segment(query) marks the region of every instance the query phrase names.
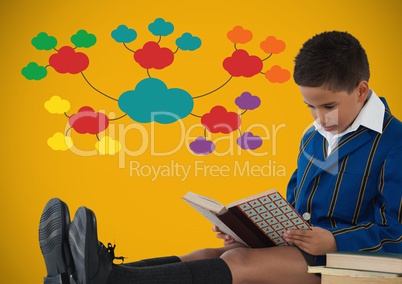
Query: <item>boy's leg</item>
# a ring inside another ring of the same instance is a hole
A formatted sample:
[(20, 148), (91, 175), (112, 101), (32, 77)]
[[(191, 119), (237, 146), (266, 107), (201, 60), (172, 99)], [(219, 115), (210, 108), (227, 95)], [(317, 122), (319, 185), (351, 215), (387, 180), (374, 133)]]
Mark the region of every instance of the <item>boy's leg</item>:
[(142, 284), (186, 284), (190, 283), (195, 284), (208, 284), (212, 283), (227, 284), (231, 284), (232, 280), (231, 273), (226, 263), (221, 258), (211, 258), (209, 259), (193, 261), (173, 263), (164, 265), (143, 267), (130, 267), (122, 265), (116, 266), (115, 264), (108, 279), (107, 284), (127, 284), (131, 283)]
[(80, 207), (77, 211), (71, 226), (69, 237), (71, 250), (76, 268), (76, 274), (71, 279), (71, 283), (78, 284), (96, 284), (159, 283), (179, 283), (183, 284), (192, 283), (216, 283), (229, 284), (232, 282), (231, 273), (225, 261), (219, 258), (186, 262), (179, 262), (170, 264), (146, 267), (131, 267), (123, 265), (118, 266), (113, 264), (114, 254), (114, 248), (109, 245), (107, 249), (97, 238), (97, 230), (95, 214), (90, 210), (84, 207)]
[(93, 211), (83, 206), (76, 211), (76, 212), (69, 231), (69, 243), (75, 266), (75, 273), (71, 276), (70, 281), (73, 284), (106, 284), (113, 267), (113, 260), (116, 258), (114, 252), (115, 247), (110, 244), (107, 247), (98, 240), (97, 229), (97, 223), (95, 215)]
[[(71, 283), (89, 284), (112, 283), (212, 283), (232, 283), (232, 272), (233, 274), (233, 283), (240, 283), (244, 282), (251, 283), (319, 283), (319, 278), (314, 275), (307, 274), (307, 265), (299, 250), (293, 247), (279, 247), (262, 249), (228, 248), (202, 250), (181, 259), (187, 262), (180, 262), (180, 258), (176, 257), (161, 258), (139, 262), (139, 265), (159, 265), (158, 267), (143, 267), (139, 268), (119, 266), (113, 266), (112, 261), (114, 256), (113, 247), (106, 248), (97, 239), (96, 219), (92, 211), (81, 207), (76, 214), (70, 235), (78, 272), (75, 279), (71, 279)], [(59, 231), (64, 233), (69, 224), (68, 209), (62, 201), (56, 199), (48, 203), (42, 215), (40, 227), (40, 241), (46, 242), (53, 242), (65, 233), (53, 234)], [(49, 264), (58, 257), (65, 263), (66, 259), (65, 251), (60, 250), (48, 255), (44, 252), (45, 260)], [(65, 279), (61, 279), (60, 275), (54, 276), (50, 272), (49, 278), (45, 278), (45, 283), (64, 283)], [(187, 261), (199, 258), (206, 253), (211, 258), (197, 261)], [(47, 223), (56, 223), (57, 219), (61, 225), (47, 229)], [(111, 281), (107, 281), (111, 272), (112, 274)], [(45, 246), (41, 244), (41, 249), (45, 251)], [(213, 258), (221, 254), (222, 258)], [(172, 263), (167, 265), (160, 265), (163, 263)], [(49, 271), (54, 270), (48, 266)], [(53, 216), (49, 220), (47, 216)], [(65, 239), (61, 245), (66, 243)]]
[(138, 267), (142, 267), (155, 266), (169, 264), (181, 262), (181, 260), (179, 257), (175, 256), (169, 256), (165, 257), (161, 257), (148, 259), (140, 260), (135, 262), (125, 263), (120, 264), (120, 266)]
[[(207, 249), (207, 255), (211, 257), (224, 251), (220, 259), (216, 258), (165, 265), (153, 267), (130, 269), (122, 267), (114, 267), (110, 278), (108, 284), (116, 284), (127, 283), (130, 279), (133, 283), (246, 283), (301, 283), (305, 284), (312, 283), (320, 283), (320, 278), (312, 274), (307, 274), (307, 264), (299, 249), (292, 247), (278, 247), (258, 249), (240, 248), (233, 248), (212, 249)], [(205, 250), (200, 250), (195, 254), (196, 256), (205, 255)], [(233, 282), (228, 277), (232, 274)], [(226, 271), (228, 265), (231, 272)], [(222, 263), (224, 259), (225, 264)]]
[(40, 219), (39, 228), (39, 242), (41, 251), (43, 255), (47, 271), (47, 276), (43, 278), (45, 284), (69, 284), (70, 275), (74, 273), (74, 265), (68, 242), (68, 234), (70, 223), (70, 216), (68, 207), (64, 202), (57, 198), (54, 198), (49, 200), (44, 208)]
[(303, 256), (297, 247), (272, 247), (271, 248), (253, 249), (243, 248), (239, 248), (227, 251), (221, 257), (228, 265), (232, 274), (234, 284), (241, 283), (296, 283), (320, 283), (320, 278), (313, 274), (307, 274), (308, 266)]
[(180, 256), (181, 261), (191, 261), (210, 258), (217, 258), (221, 256), (221, 255), (229, 250), (240, 247), (245, 247), (244, 245), (238, 244), (237, 245), (236, 243), (231, 245), (223, 247), (217, 248), (207, 248), (194, 251), (182, 256)]

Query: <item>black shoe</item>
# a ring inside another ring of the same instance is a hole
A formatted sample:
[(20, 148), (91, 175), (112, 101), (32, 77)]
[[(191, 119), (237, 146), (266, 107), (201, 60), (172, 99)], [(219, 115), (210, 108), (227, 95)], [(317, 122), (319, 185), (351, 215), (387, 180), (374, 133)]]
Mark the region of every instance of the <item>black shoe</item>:
[(70, 216), (68, 207), (64, 202), (57, 198), (52, 198), (46, 205), (41, 216), (39, 227), (39, 238), (40, 248), (45, 261), (47, 272), (47, 277), (44, 277), (44, 284), (69, 284), (70, 275), (74, 273), (74, 265), (72, 255), (70, 249), (68, 237), (70, 222)]
[(114, 256), (114, 247), (109, 246), (107, 249), (102, 243), (98, 241), (96, 219), (95, 214), (91, 210), (81, 206), (77, 211), (71, 224), (69, 234), (70, 246), (75, 264), (76, 270), (76, 274), (71, 279), (71, 283), (84, 284), (106, 284), (112, 268)]

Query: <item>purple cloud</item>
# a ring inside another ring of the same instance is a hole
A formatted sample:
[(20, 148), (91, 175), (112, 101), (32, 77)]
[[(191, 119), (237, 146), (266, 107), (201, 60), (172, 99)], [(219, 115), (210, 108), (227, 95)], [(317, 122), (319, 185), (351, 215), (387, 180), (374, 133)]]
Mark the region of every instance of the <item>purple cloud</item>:
[(207, 155), (211, 153), (215, 150), (215, 146), (213, 142), (211, 141), (206, 140), (204, 137), (198, 137), (194, 142), (190, 143), (189, 148), (196, 154)]
[(260, 106), (261, 102), (260, 98), (257, 96), (253, 96), (251, 93), (247, 92), (243, 92), (240, 96), (235, 99), (235, 102), (238, 107), (245, 110), (251, 110), (255, 109)]
[(243, 149), (246, 150), (251, 149), (249, 150), (254, 150), (262, 146), (262, 140), (260, 136), (254, 135), (250, 132), (245, 132), (243, 135), (238, 138), (237, 139), (236, 143)]

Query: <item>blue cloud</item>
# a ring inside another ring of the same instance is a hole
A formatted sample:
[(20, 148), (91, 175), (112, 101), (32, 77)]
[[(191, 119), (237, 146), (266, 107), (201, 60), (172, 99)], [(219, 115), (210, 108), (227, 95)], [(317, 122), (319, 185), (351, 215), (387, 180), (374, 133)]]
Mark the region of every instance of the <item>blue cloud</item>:
[(164, 82), (155, 78), (148, 78), (139, 82), (134, 90), (124, 92), (118, 99), (118, 104), (121, 110), (128, 114), (133, 120), (142, 123), (148, 123), (154, 121), (163, 124), (170, 124), (189, 115), (193, 109), (194, 103), (193, 99), (187, 91), (176, 88), (168, 89)]
[(112, 39), (113, 38), (116, 42), (123, 43), (129, 43), (133, 41), (137, 38), (137, 32), (133, 29), (129, 28), (125, 25), (121, 25), (116, 29), (111, 32)]
[(176, 40), (176, 43), (179, 48), (183, 50), (188, 50), (193, 51), (197, 49), (201, 46), (201, 39), (198, 37), (191, 35), (193, 34), (188, 33), (184, 33), (181, 37)]
[(167, 36), (174, 32), (174, 27), (172, 23), (168, 22), (161, 18), (157, 18), (153, 23), (149, 24), (148, 28), (151, 33), (156, 36)]

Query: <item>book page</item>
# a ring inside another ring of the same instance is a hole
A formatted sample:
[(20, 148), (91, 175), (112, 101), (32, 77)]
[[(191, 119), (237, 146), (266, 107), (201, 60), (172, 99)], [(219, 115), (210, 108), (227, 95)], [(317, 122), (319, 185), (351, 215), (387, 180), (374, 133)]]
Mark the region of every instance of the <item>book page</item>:
[(377, 252), (359, 251), (350, 252), (344, 251), (340, 251), (334, 252), (327, 253), (327, 267), (350, 269), (369, 270), (383, 272), (393, 273), (397, 273), (402, 274), (402, 254), (394, 253)]
[(227, 208), (223, 205), (218, 202), (217, 201), (202, 195), (196, 194), (192, 192), (188, 192), (183, 198), (185, 201), (190, 202), (199, 206), (205, 209), (215, 213), (217, 214), (221, 214), (227, 211)]
[(239, 205), (237, 204), (242, 204), (242, 203), (257, 199), (271, 193), (274, 193), (279, 192), (275, 189), (270, 189), (270, 190), (247, 197), (240, 200), (235, 201), (231, 203), (226, 206), (228, 208), (235, 206)]

